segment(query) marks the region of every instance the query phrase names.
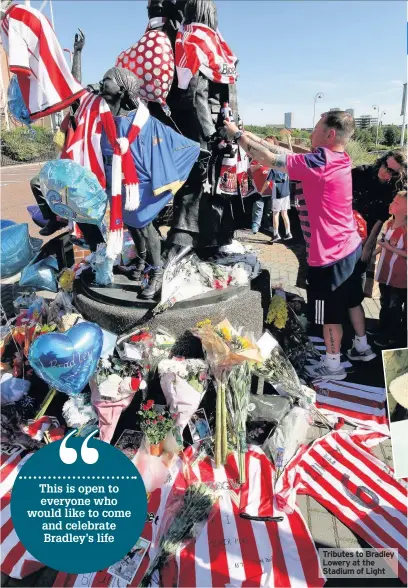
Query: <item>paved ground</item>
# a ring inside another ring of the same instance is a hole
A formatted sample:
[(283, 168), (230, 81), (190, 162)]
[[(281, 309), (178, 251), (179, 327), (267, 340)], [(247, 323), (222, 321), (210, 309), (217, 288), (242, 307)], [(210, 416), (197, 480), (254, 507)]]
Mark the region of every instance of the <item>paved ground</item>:
[[(292, 242), (269, 245), (270, 237), (261, 233), (254, 235), (249, 231), (238, 231), (236, 236), (241, 240), (252, 245), (257, 252), (265, 267), (270, 270), (272, 286), (281, 286), (286, 290), (305, 296), (305, 265), (304, 248), (294, 225), (296, 239)], [(34, 165), (8, 168), (3, 169), (1, 177), (2, 205), (1, 217), (20, 222), (30, 222), (30, 235), (38, 237), (38, 229), (31, 220), (25, 207), (34, 203), (28, 182), (41, 169), (41, 164)], [(357, 547), (364, 544), (346, 527), (310, 497), (299, 497), (299, 504), (317, 545), (321, 547), (331, 546), (336, 547)], [(379, 386), (384, 386), (381, 357), (377, 357), (367, 370), (365, 365), (358, 372), (349, 376), (349, 380)], [(9, 586), (51, 586), (55, 573), (51, 570), (45, 570), (21, 582), (2, 577), (2, 584)], [(392, 466), (392, 454), (390, 442), (378, 445), (374, 452), (378, 457)], [(378, 319), (379, 307), (378, 300), (366, 299), (364, 305), (367, 318), (371, 321)], [(372, 581), (356, 583), (353, 585), (380, 586), (401, 585), (391, 581)], [(311, 430), (310, 440), (316, 439), (324, 433), (315, 427)], [(331, 580), (326, 586), (341, 586), (345, 584), (340, 581)]]

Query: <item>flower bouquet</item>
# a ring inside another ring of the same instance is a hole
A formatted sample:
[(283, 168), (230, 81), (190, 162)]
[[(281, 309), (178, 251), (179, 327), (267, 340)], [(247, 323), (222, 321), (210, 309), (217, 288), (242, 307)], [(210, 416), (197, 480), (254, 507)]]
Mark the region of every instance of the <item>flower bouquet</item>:
[(263, 361), (253, 365), (253, 371), (255, 374), (271, 384), (280, 395), (289, 397), (294, 401), (296, 401), (312, 413), (314, 418), (322, 423), (331, 429), (332, 427), (329, 422), (314, 405), (310, 397), (305, 391), (300, 382), (297, 374), (293, 366), (276, 340), (267, 330), (262, 336), (257, 343), (263, 357)]
[(268, 311), (266, 322), (270, 325), (274, 325), (278, 329), (283, 329), (286, 325), (288, 318), (288, 308), (286, 300), (285, 291), (278, 289), (276, 289), (271, 301)]
[(100, 439), (106, 442), (110, 442), (112, 438), (121, 414), (131, 403), (135, 394), (139, 389), (143, 389), (146, 385), (139, 371), (138, 366), (128, 362), (124, 362), (115, 357), (100, 360), (95, 375), (89, 382), (92, 394), (92, 403), (98, 415), (99, 419)]
[(157, 329), (155, 332), (148, 329), (138, 329), (130, 333), (123, 335), (117, 342), (117, 348), (122, 359), (129, 361), (137, 362), (143, 369), (146, 375), (151, 379), (154, 375), (158, 365), (161, 360), (168, 358), (175, 341), (173, 336), (163, 329)]
[(137, 413), (140, 417), (140, 427), (146, 438), (149, 443), (150, 451), (150, 455), (160, 456), (163, 451), (164, 443), (169, 433), (173, 432), (175, 425), (176, 414), (171, 415), (167, 410), (161, 412), (154, 407), (154, 400), (149, 400), (144, 404), (142, 404), (142, 409)]
[(208, 520), (214, 505), (217, 500), (217, 496), (213, 490), (201, 482), (196, 482), (186, 485), (183, 494), (179, 494), (176, 500), (171, 504), (166, 503), (165, 520), (160, 523), (161, 538), (154, 543), (158, 544), (156, 553), (139, 585), (143, 587), (149, 586), (156, 570), (160, 571), (172, 557), (174, 557), (191, 541), (199, 535), (203, 526)]
[(177, 413), (175, 424), (181, 437), (181, 435), (188, 422), (199, 406), (207, 388), (208, 378), (208, 365), (203, 360), (197, 359), (186, 359), (176, 358), (162, 360), (158, 366), (158, 370), (160, 377), (161, 388), (172, 413)]
[[(227, 393), (228, 375), (234, 366), (238, 366), (246, 362), (261, 362), (262, 358), (257, 347), (250, 339), (239, 334), (226, 319), (217, 325), (213, 326), (210, 320), (199, 322), (193, 333), (200, 338), (217, 385), (216, 422), (215, 449), (215, 462), (217, 467), (226, 461), (228, 443), (227, 436)], [(239, 419), (246, 420), (246, 415), (249, 392), (244, 386), (239, 389), (232, 386), (231, 390), (235, 398), (234, 404), (229, 401), (229, 409), (237, 411), (231, 417), (237, 423)], [(237, 383), (237, 378), (233, 378), (233, 382)], [(244, 475), (240, 470), (240, 478)], [(231, 429), (234, 424), (231, 422)]]

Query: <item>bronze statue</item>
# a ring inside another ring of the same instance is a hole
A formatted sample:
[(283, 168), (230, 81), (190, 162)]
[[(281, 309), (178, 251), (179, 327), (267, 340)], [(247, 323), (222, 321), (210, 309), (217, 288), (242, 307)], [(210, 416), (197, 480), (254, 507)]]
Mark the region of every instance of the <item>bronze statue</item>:
[[(185, 136), (199, 142), (202, 150), (201, 158), (195, 165), (185, 185), (175, 196), (173, 206), (173, 222), (166, 242), (172, 249), (170, 257), (182, 246), (203, 247), (220, 246), (230, 242), (234, 232), (235, 224), (232, 201), (217, 193), (217, 187), (224, 155), (230, 151), (231, 147), (225, 140), (221, 111), (224, 103), (228, 103), (236, 120), (238, 120), (236, 86), (214, 82), (198, 71), (191, 80), (186, 90), (178, 88), (176, 78), (167, 101), (176, 125)], [(216, 31), (218, 27), (217, 9), (214, 0), (187, 0), (185, 7), (185, 19), (183, 24), (196, 23), (203, 24)]]

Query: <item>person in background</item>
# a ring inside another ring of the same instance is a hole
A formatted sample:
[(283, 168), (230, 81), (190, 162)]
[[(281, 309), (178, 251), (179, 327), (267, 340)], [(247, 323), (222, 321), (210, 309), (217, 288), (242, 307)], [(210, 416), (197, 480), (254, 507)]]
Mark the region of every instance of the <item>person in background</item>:
[[(273, 232), (273, 227), (271, 218), (272, 204), (272, 200), (273, 196), (262, 196), (260, 193), (253, 196), (252, 213), (252, 233), (255, 234), (261, 229), (267, 232)], [(279, 144), (276, 138), (272, 136), (268, 136), (264, 140), (272, 145)], [(244, 130), (239, 125), (238, 126), (239, 130)], [(250, 136), (252, 133), (246, 133)]]
[(344, 324), (348, 313), (355, 332), (353, 344), (348, 353), (349, 359), (367, 362), (377, 357), (368, 344), (365, 329), (365, 317), (362, 302), (364, 298), (361, 279), (361, 271), (358, 265), (362, 251), (362, 244), (353, 215), (352, 198), (351, 160), (345, 149), (348, 141), (354, 132), (355, 124), (352, 115), (342, 111), (332, 111), (322, 115), (311, 136), (313, 153), (294, 154), (289, 150), (270, 144), (255, 136), (240, 132), (235, 124), (224, 122), (228, 133), (253, 157), (262, 165), (268, 166), (289, 175), (290, 180), (302, 182), (303, 195), (299, 197), (299, 208), (302, 215), (301, 225), (305, 236), (309, 270), (308, 275), (308, 302), (312, 311), (315, 324), (323, 325), (323, 333), (326, 349), (324, 361), (308, 369), (310, 376), (323, 379), (342, 380), (348, 376), (340, 361), (340, 355)]
[(292, 237), (288, 212), (290, 209), (290, 195), (289, 176), (276, 170), (272, 169), (269, 177), (274, 183), (272, 202), (273, 232), (273, 236), (271, 243), (277, 242), (281, 240), (279, 232), (279, 226), (280, 214), (284, 223), (285, 231), (284, 240), (290, 240)]
[(389, 206), (389, 213), (395, 217), (387, 223), (384, 234), (379, 242), (375, 255), (380, 254), (375, 278), (379, 285), (381, 295), (380, 302), (381, 309), (380, 314), (379, 334), (374, 343), (381, 347), (388, 347), (396, 341), (402, 329), (405, 341), (402, 346), (406, 346), (407, 326), (407, 191), (399, 191)]
[(363, 216), (367, 223), (368, 236), (378, 222), (382, 224), (389, 219), (389, 206), (395, 195), (399, 190), (406, 189), (407, 163), (405, 151), (399, 150), (390, 151), (378, 159), (375, 164), (355, 167), (352, 171), (353, 208)]

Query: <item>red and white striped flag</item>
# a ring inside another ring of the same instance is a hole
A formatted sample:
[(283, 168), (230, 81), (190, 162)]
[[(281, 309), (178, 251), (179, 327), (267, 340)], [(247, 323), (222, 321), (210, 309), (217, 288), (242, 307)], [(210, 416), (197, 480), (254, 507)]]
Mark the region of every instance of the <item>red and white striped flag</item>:
[(324, 414), (328, 416), (334, 415), (351, 424), (372, 430), (383, 434), (389, 437), (389, 427), (386, 409), (386, 395), (385, 388), (367, 386), (344, 381), (328, 381), (315, 384), (316, 392), (316, 407)]
[(305, 446), (288, 465), (278, 485), (278, 502), (282, 508), (294, 506), (297, 493), (311, 496), (331, 512), (343, 523), (375, 549), (394, 548), (398, 550), (398, 575), (403, 582), (407, 582), (407, 485), (394, 478), (394, 472), (365, 448), (381, 438), (379, 434), (358, 430), (332, 432), (316, 441), (309, 447)]
[(3, 443), (1, 455), (0, 484), (1, 518), (1, 571), (11, 577), (17, 579), (21, 579), (45, 566), (37, 560), (28, 552), (20, 541), (15, 531), (11, 518), (10, 509), (11, 493), (12, 487), (17, 476), (22, 467), (32, 454), (22, 446), (17, 445), (7, 445)]
[(87, 92), (73, 76), (66, 61), (63, 51), (59, 44), (55, 33), (46, 17), (36, 9), (19, 4), (13, 4), (6, 12), (1, 24), (1, 32), (2, 42), (8, 55), (10, 71), (17, 75), (24, 102), (29, 111), (32, 120), (36, 120), (62, 110), (69, 106), (83, 94)]
[(223, 39), (219, 31), (215, 31), (209, 27), (198, 23), (194, 23), (186, 25), (182, 25), (177, 35), (175, 49), (175, 63), (177, 71), (179, 89), (187, 89), (193, 76), (200, 70), (203, 75), (214, 82), (225, 84), (235, 84), (237, 79), (236, 66), (237, 59)]

